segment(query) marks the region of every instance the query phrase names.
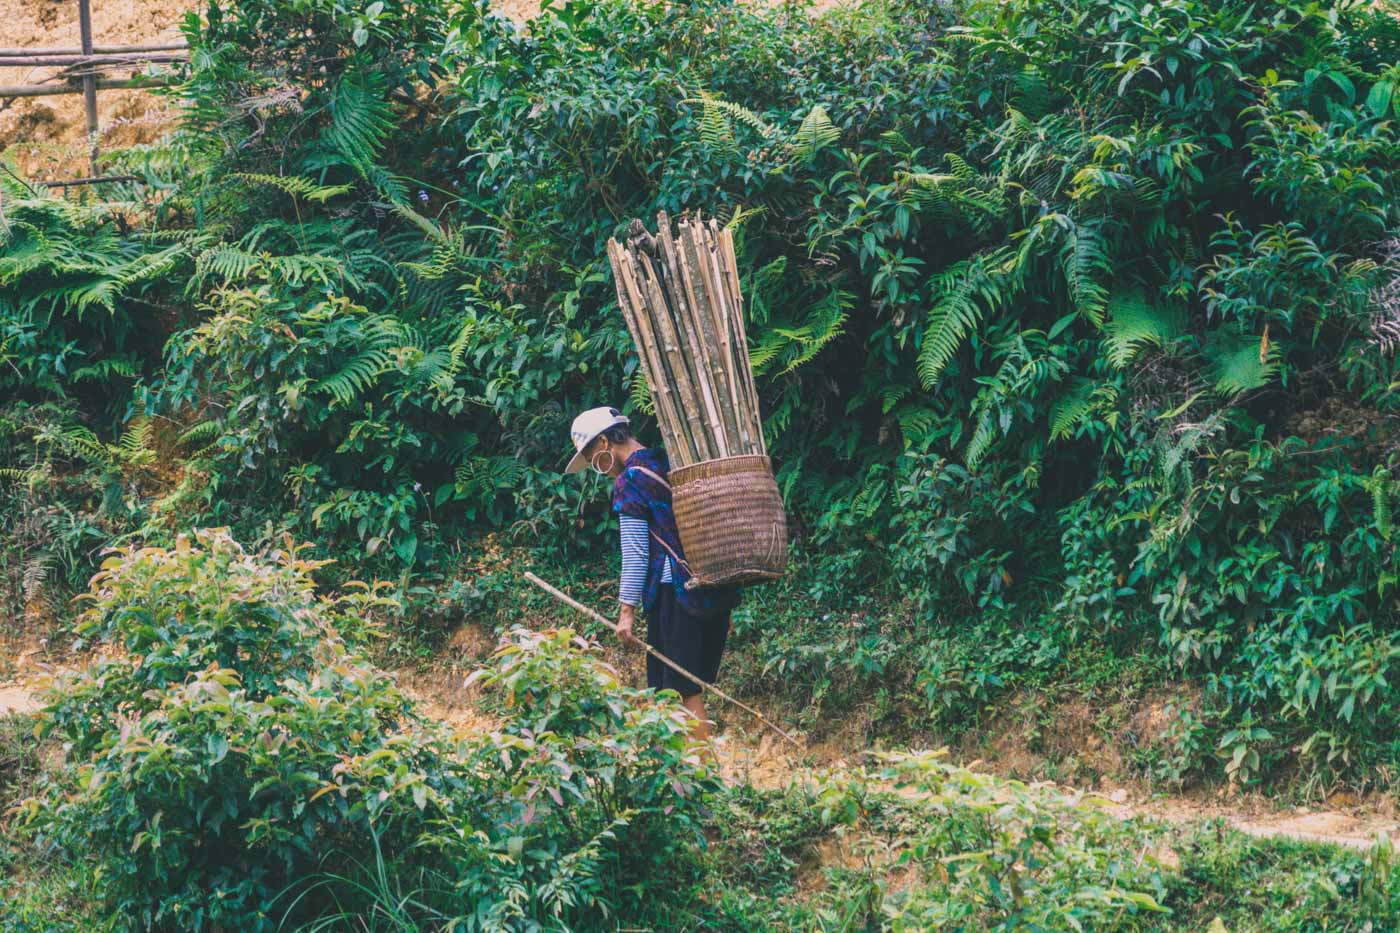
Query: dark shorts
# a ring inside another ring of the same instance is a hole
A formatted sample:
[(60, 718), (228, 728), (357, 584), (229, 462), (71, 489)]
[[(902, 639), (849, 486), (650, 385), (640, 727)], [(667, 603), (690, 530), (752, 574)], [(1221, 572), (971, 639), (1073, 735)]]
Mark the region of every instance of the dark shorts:
[[(692, 616), (678, 606), (674, 589), (669, 584), (662, 584), (656, 603), (648, 615), (647, 640), (651, 646), (707, 683), (714, 683), (730, 628), (730, 613), (726, 612), (708, 618)], [(672, 689), (684, 698), (700, 692), (701, 687), (649, 654), (647, 660), (647, 682), (650, 689)]]

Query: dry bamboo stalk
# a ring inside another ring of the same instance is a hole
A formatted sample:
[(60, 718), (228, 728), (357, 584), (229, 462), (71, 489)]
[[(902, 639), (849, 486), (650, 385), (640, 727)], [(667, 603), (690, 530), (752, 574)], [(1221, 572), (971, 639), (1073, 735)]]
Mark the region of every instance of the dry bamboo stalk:
[(642, 337), (634, 318), (637, 312), (629, 290), (635, 292), (635, 283), (628, 280), (630, 276), (621, 245), (610, 239), (607, 244), (608, 257), (613, 270), (619, 303), (619, 307), (639, 357), (640, 371), (652, 393), (653, 403), (659, 427), (668, 440), (675, 434), (670, 422), (671, 414), (667, 388), (661, 383), (659, 392), (653, 387), (659, 385), (655, 375), (655, 364), (649, 355), (654, 349)]
[(660, 427), (672, 453), (681, 464), (698, 461), (698, 453), (690, 443), (688, 435), (684, 430), (679, 401), (666, 374), (664, 364), (641, 293), (631, 255), (620, 244), (616, 244), (617, 264), (614, 269), (615, 274), (627, 291), (631, 318), (628, 326), (635, 330), (634, 337), (647, 381), (653, 397)]
[(698, 317), (690, 301), (694, 297), (689, 292), (682, 272), (669, 218), (664, 211), (658, 214), (658, 230), (657, 239), (662, 251), (663, 264), (667, 272), (665, 283), (675, 312), (677, 326), (684, 339), (683, 347), (688, 349), (703, 401), (711, 433), (712, 445), (718, 457), (730, 456), (729, 442), (733, 435), (726, 436), (725, 425), (721, 418), (710, 368), (709, 357), (703, 331), (698, 328)]
[(649, 234), (640, 221), (633, 221), (626, 241), (609, 240), (608, 253), (616, 280), (620, 306), (641, 361), (642, 373), (652, 393), (659, 425), (677, 466), (747, 453), (766, 453), (757, 389), (750, 362), (743, 303), (731, 230), (696, 218), (683, 218), (673, 227), (670, 217), (660, 212), (657, 235)]
[[(654, 371), (657, 365), (651, 357), (654, 348), (644, 336), (636, 321), (639, 312), (636, 308), (634, 299), (628, 292), (635, 293), (636, 287), (634, 282), (628, 281), (629, 275), (623, 256), (611, 254), (616, 245), (609, 243), (610, 257), (615, 263), (614, 272), (617, 281), (620, 307), (638, 354), (641, 373), (652, 392), (653, 402), (659, 428), (668, 439), (675, 434), (672, 424), (673, 413), (669, 397), (669, 390), (655, 378)], [(652, 387), (660, 384), (660, 392)]]
[(683, 220), (679, 226), (680, 237), (673, 241), (679, 279), (686, 291), (692, 326), (696, 329), (704, 363), (720, 416), (720, 423), (716, 428), (724, 434), (726, 456), (745, 452), (744, 439), (738, 429), (732, 392), (723, 358), (723, 348), (717, 340), (706, 293), (702, 284), (698, 290), (694, 279), (693, 246), (688, 225)]
[[(743, 355), (741, 368), (745, 378), (752, 405), (753, 422), (757, 431), (756, 439), (760, 453), (766, 454), (766, 443), (762, 431), (761, 410), (759, 406), (757, 390), (748, 356), (748, 344), (743, 309), (741, 292), (737, 276), (737, 260), (734, 248), (732, 231), (726, 226), (719, 234), (719, 241), (723, 252), (726, 283), (730, 289), (735, 303), (733, 319), (737, 325), (740, 342), (739, 347)], [(712, 226), (716, 226), (712, 220)]]
[(692, 384), (678, 334), (650, 258), (643, 252), (637, 256), (643, 273), (642, 282), (650, 299), (653, 322), (661, 339), (661, 347), (670, 362), (670, 373), (677, 391), (684, 415), (690, 427), (690, 442), (701, 460), (714, 459), (714, 454), (700, 415), (700, 395)]
[(739, 384), (734, 372), (734, 355), (729, 348), (729, 330), (724, 321), (725, 309), (704, 273), (707, 264), (700, 260), (704, 253), (704, 244), (696, 238), (703, 236), (703, 228), (694, 221), (682, 225), (682, 240), (686, 248), (681, 260), (686, 263), (687, 280), (696, 285), (702, 298), (697, 298), (704, 306), (704, 326), (706, 338), (720, 359), (720, 369), (724, 375), (725, 391), (728, 401), (728, 428), (735, 440), (736, 452), (753, 453), (753, 441), (743, 407), (745, 400), (738, 392)]
[[(708, 285), (723, 311), (722, 323), (730, 333), (731, 355), (735, 369), (748, 374), (747, 343), (742, 334), (742, 307), (736, 305), (726, 283), (722, 254), (712, 227), (707, 229), (702, 222), (701, 227), (704, 246), (702, 264)], [(762, 439), (756, 398), (748, 393), (749, 384), (746, 378), (742, 387), (744, 400), (743, 409), (753, 452), (762, 453)]]
[(646, 302), (640, 297), (643, 293), (634, 258), (629, 255), (627, 261), (630, 279), (637, 290), (636, 317), (637, 326), (649, 348), (652, 363), (649, 387), (660, 390), (665, 396), (668, 413), (667, 420), (669, 427), (668, 447), (674, 450), (680, 463), (696, 462), (704, 457), (696, 446), (686, 425), (686, 405), (667, 369), (667, 359)]

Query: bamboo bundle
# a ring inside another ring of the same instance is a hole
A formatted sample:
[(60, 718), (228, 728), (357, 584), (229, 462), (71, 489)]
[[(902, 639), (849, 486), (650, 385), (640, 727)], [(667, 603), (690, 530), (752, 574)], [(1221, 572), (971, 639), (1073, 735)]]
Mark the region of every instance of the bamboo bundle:
[(749, 362), (737, 266), (730, 229), (685, 216), (673, 227), (668, 215), (659, 213), (657, 235), (650, 235), (638, 220), (632, 224), (626, 245), (610, 239), (608, 249), (622, 312), (641, 359), (643, 375), (652, 394), (657, 419), (674, 466), (686, 466), (710, 460), (743, 455), (766, 455), (756, 389)]
[(658, 215), (658, 234), (649, 234), (639, 220), (632, 223), (625, 245), (611, 239), (607, 247), (622, 312), (637, 350), (671, 462), (674, 512), (694, 585), (749, 583), (781, 576), (787, 561), (786, 521), (764, 440), (756, 387), (751, 370), (732, 232), (713, 221), (683, 217), (674, 225), (664, 211)]

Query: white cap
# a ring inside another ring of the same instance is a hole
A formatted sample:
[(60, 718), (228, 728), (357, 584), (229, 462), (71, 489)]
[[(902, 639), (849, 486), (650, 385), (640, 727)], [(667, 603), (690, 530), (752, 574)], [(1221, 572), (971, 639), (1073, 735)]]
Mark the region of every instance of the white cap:
[(629, 419), (616, 408), (604, 406), (588, 410), (577, 416), (572, 423), (570, 433), (576, 452), (565, 467), (565, 473), (575, 473), (584, 469), (588, 464), (583, 452), (598, 436), (614, 426), (631, 424)]

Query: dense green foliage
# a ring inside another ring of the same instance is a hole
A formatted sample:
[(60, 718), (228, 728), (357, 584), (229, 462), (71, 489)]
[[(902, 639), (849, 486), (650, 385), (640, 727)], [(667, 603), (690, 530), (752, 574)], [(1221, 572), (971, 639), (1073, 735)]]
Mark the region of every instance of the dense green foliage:
[(220, 533), (204, 533), (198, 545), (132, 550), (112, 557), (94, 582), (81, 630), (120, 653), (53, 687), (40, 732), (61, 739), (68, 765), (17, 810), (35, 845), (75, 862), (92, 859), (99, 903), (132, 928), (257, 930), (315, 921), (329, 929), (360, 916), (385, 925), (410, 919), (467, 930), (592, 925), (634, 906), (638, 893), (617, 881), (654, 872), (697, 844), (701, 799), (716, 783), (691, 746), (679, 706), (621, 685), (569, 631), (520, 636), (502, 648), (484, 679), (516, 710), (497, 733), (461, 736), (421, 715), (388, 676), (368, 665), (356, 649), (379, 597), (359, 588), (339, 597), (316, 596), (310, 574), (318, 567), (289, 549), (253, 556)]
[[(1400, 27), (1383, 3), (1087, 0), (887, 2), (819, 17), (707, 0), (671, 5), (622, 0), (573, 0), (520, 29), (478, 4), (235, 0), (186, 23), (194, 54), (180, 95), (189, 115), (170, 139), (110, 157), (147, 180), (107, 202), (61, 201), (6, 177), (0, 226), (1, 568), (13, 616), (82, 582), (103, 542), (164, 542), (196, 525), (228, 525), (246, 542), (310, 537), (360, 575), (398, 578), (393, 598), (412, 613), (453, 577), (461, 541), (496, 531), (564, 562), (595, 553), (608, 522), (600, 485), (559, 481), (566, 422), (578, 406), (623, 398), (643, 417), (648, 403), (613, 296), (601, 245), (631, 219), (660, 209), (714, 213), (737, 228), (767, 432), (805, 556), (779, 598), (754, 600), (742, 635), (771, 679), (818, 707), (880, 683), (903, 718), (957, 727), (1006, 687), (1057, 677), (1084, 656), (1164, 655), (1157, 671), (1204, 686), (1197, 708), (1184, 712), (1167, 772), (1255, 780), (1286, 772), (1366, 783), (1396, 761), (1397, 559), (1397, 196)], [(775, 623), (756, 614), (782, 604), (812, 609)]]

